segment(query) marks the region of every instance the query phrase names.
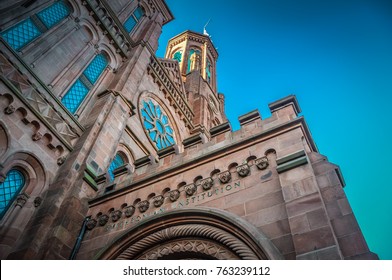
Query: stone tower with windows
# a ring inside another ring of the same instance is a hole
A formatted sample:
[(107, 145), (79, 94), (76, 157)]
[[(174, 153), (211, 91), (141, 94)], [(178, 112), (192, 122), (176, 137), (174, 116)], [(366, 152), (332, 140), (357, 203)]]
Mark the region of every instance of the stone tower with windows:
[(300, 109), (295, 96), (289, 96), (270, 104), (271, 117), (263, 120), (257, 110), (239, 117), (241, 129), (233, 132), (224, 114), (224, 96), (217, 92), (216, 63), (218, 55), (209, 36), (187, 30), (169, 41), (165, 58), (158, 58), (155, 54), (163, 25), (172, 20), (173, 16), (164, 0), (64, 0), (6, 1), (0, 3), (0, 258), (5, 259), (177, 259), (185, 258), (216, 259), (365, 259), (377, 257), (368, 249), (343, 190), (344, 182), (338, 166), (330, 163), (319, 153), (303, 117), (298, 116)]

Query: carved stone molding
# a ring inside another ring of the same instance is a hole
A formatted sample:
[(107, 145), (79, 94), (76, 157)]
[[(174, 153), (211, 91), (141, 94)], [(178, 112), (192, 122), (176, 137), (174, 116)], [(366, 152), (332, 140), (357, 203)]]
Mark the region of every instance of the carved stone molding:
[(86, 224), (86, 228), (89, 230), (92, 230), (97, 224), (97, 220), (93, 219), (90, 218), (87, 222)]
[(158, 208), (159, 207), (164, 203), (164, 197), (162, 195), (158, 195), (154, 197), (153, 198), (153, 202), (154, 206)]
[(258, 169), (263, 170), (267, 168), (269, 164), (268, 162), (268, 158), (265, 156), (260, 158), (259, 158), (255, 160), (255, 165), (256, 165)]
[(4, 109), (4, 113), (8, 115), (9, 115), (15, 112), (16, 108), (15, 110), (15, 107), (11, 104), (9, 105)]
[(209, 178), (202, 179), (200, 182), (201, 186), (202, 186), (203, 190), (207, 190), (211, 189), (213, 185), (213, 181), (211, 177), (207, 177)]
[(236, 168), (237, 172), (241, 177), (245, 177), (249, 175), (250, 173), (250, 168), (248, 164), (246, 162), (245, 164), (237, 166)]
[[(239, 259), (250, 260), (257, 260), (258, 258), (252, 250), (245, 243), (229, 233), (225, 231), (215, 227), (203, 224), (185, 224), (187, 225), (182, 225), (170, 227), (151, 234), (133, 244), (129, 244), (129, 247), (122, 252), (116, 259), (129, 260), (133, 259), (137, 256), (153, 256), (152, 252), (146, 251), (150, 248), (163, 244), (167, 241), (178, 240), (188, 237), (194, 240), (207, 240), (224, 247)], [(205, 252), (213, 258), (219, 258), (222, 252), (218, 250), (215, 250), (209, 253), (205, 250), (206, 246), (190, 246), (191, 244), (187, 246), (183, 242), (182, 250), (186, 252)], [(173, 242), (170, 250), (175, 250), (173, 245), (177, 242)], [(163, 249), (164, 245), (161, 247), (157, 247)], [(154, 255), (158, 258), (160, 255)]]
[(37, 132), (32, 135), (32, 139), (33, 141), (37, 141), (41, 139), (43, 135), (39, 132)]
[(34, 200), (34, 205), (35, 207), (39, 207), (40, 206), (42, 202), (42, 198), (40, 197), (36, 197)]
[(224, 184), (229, 182), (231, 178), (231, 173), (229, 171), (226, 171), (219, 173), (218, 178), (219, 178), (220, 182)]
[(17, 196), (16, 201), (16, 206), (19, 206), (21, 208), (24, 206), (27, 201), (29, 197), (26, 193), (21, 193)]
[(111, 218), (113, 222), (115, 222), (119, 220), (120, 219), (122, 215), (122, 211), (118, 210), (116, 210), (111, 213)]
[(196, 193), (197, 188), (196, 185), (192, 183), (192, 184), (187, 185), (183, 188), (185, 188), (185, 192), (188, 196), (192, 196), (195, 192)]
[(180, 196), (180, 192), (177, 190), (172, 190), (168, 192), (169, 194), (169, 198), (171, 202), (175, 202), (179, 197)]
[(105, 214), (104, 214), (100, 216), (99, 215), (98, 222), (100, 226), (104, 226), (108, 221), (109, 220), (109, 216)]
[(146, 212), (149, 208), (150, 204), (149, 201), (145, 200), (138, 203), (138, 208), (141, 213)]
[(128, 206), (124, 208), (124, 213), (127, 218), (131, 217), (135, 212), (135, 207), (131, 205), (132, 206)]

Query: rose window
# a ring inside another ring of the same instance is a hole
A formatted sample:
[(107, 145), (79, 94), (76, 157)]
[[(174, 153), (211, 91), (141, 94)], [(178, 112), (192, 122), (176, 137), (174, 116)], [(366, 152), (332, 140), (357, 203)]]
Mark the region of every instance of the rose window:
[(143, 100), (143, 109), (142, 107), (141, 112), (143, 119), (143, 123), (146, 130), (150, 138), (155, 144), (158, 149), (162, 149), (171, 146), (175, 144), (174, 136), (174, 132), (171, 126), (170, 126), (168, 117), (163, 113), (159, 105), (155, 104), (150, 100), (147, 102)]

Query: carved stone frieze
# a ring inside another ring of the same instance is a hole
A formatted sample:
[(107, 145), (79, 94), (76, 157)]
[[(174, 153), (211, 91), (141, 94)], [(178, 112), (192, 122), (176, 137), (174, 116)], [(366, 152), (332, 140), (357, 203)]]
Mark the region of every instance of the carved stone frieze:
[(180, 196), (180, 192), (177, 190), (172, 190), (168, 192), (169, 194), (169, 198), (171, 202), (173, 202), (177, 201), (177, 200)]
[(259, 158), (255, 160), (255, 165), (256, 165), (258, 169), (263, 170), (267, 168), (269, 164), (268, 162), (268, 158), (265, 156), (260, 158)]
[(185, 188), (185, 193), (189, 196), (191, 196), (196, 193), (197, 188), (195, 184), (193, 183), (188, 185), (187, 185), (183, 188)]
[(109, 220), (109, 216), (105, 214), (102, 214), (102, 215), (98, 217), (98, 222), (100, 226), (104, 226), (108, 221)]
[(200, 181), (200, 185), (202, 186), (203, 190), (208, 190), (212, 188), (213, 184), (213, 179), (210, 177), (203, 179)]
[(127, 218), (131, 217), (135, 212), (135, 207), (131, 205), (132, 206), (128, 206), (124, 208), (124, 213)]
[(223, 172), (222, 172), (218, 174), (218, 179), (219, 177), (220, 182), (224, 184), (229, 182), (231, 179), (231, 173), (229, 171), (225, 171)]
[(160, 207), (164, 202), (164, 197), (162, 195), (158, 195), (154, 197), (153, 198), (153, 203), (155, 207)]
[(138, 208), (141, 213), (146, 212), (149, 208), (150, 204), (149, 201), (145, 200), (138, 203)]
[(111, 215), (111, 220), (114, 222), (118, 221), (121, 217), (122, 215), (122, 211), (118, 210), (116, 210), (112, 212)]
[(62, 156), (57, 159), (57, 164), (60, 166), (65, 162), (66, 158), (66, 156)]
[(39, 132), (37, 132), (32, 135), (32, 139), (33, 141), (37, 141), (43, 138), (42, 137), (43, 135)]
[(248, 164), (246, 163), (241, 165), (240, 165), (236, 167), (237, 172), (241, 177), (245, 177), (249, 175), (250, 173), (250, 168)]
[(11, 104), (9, 105), (4, 109), (4, 113), (8, 115), (9, 115), (15, 112), (15, 107)]
[(86, 224), (86, 228), (89, 230), (92, 230), (97, 224), (97, 220), (93, 219), (90, 218), (87, 222)]

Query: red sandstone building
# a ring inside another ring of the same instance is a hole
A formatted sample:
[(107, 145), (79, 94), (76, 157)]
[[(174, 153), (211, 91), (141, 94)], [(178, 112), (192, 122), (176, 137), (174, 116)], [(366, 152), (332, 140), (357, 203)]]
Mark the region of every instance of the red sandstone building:
[(164, 59), (155, 57), (162, 26), (174, 18), (164, 0), (107, 0), (33, 1), (20, 0), (0, 2), (0, 178), (1, 186), (0, 255), (2, 259), (301, 259), (373, 259), (378, 257), (369, 250), (343, 190), (344, 182), (339, 168), (318, 152), (304, 118), (298, 116), (300, 109), (295, 96), (289, 96), (268, 105), (273, 116), (264, 120), (256, 110), (239, 117), (241, 129), (233, 132), (224, 112), (224, 96), (217, 92), (216, 75), (217, 52), (208, 35), (187, 31), (170, 39)]

